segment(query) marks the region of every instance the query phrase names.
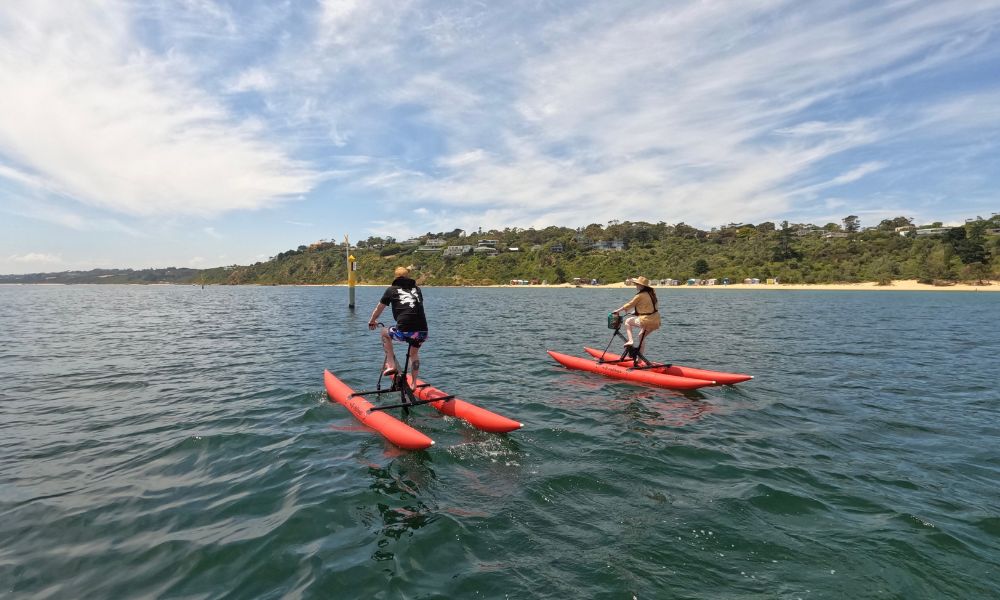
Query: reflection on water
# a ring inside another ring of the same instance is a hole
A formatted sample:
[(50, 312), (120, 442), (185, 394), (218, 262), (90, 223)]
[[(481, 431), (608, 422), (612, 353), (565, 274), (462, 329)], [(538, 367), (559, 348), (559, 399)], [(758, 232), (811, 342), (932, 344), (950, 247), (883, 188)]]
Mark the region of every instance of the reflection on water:
[(373, 506), (359, 507), (363, 522), (378, 535), (377, 548), (371, 558), (376, 561), (394, 560), (395, 555), (390, 549), (393, 543), (434, 521), (436, 517), (433, 510), (422, 501), (420, 497), (432, 497), (436, 476), (426, 452), (415, 452), (402, 455), (385, 466), (368, 465), (368, 473), (371, 478), (370, 489), (381, 498)]
[(578, 411), (582, 408), (601, 408), (607, 411), (619, 411), (631, 420), (649, 427), (681, 427), (689, 425), (718, 410), (714, 404), (706, 401), (706, 396), (701, 390), (670, 390), (610, 381), (595, 375), (573, 373), (565, 373), (558, 387), (560, 391), (549, 399), (549, 405), (569, 411)]
[(620, 410), (628, 417), (648, 427), (685, 427), (718, 410), (717, 406), (698, 398), (692, 398), (690, 394), (675, 393), (669, 395), (648, 390), (628, 396)]

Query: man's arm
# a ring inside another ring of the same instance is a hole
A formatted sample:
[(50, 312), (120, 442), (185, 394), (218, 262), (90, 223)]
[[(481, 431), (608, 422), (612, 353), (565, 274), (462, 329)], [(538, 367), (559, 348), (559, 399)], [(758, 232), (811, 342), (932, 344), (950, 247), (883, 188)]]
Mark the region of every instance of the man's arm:
[(374, 309), (368, 324), (370, 330), (374, 330), (377, 325), (377, 319), (385, 309), (386, 305), (380, 302), (379, 302)]

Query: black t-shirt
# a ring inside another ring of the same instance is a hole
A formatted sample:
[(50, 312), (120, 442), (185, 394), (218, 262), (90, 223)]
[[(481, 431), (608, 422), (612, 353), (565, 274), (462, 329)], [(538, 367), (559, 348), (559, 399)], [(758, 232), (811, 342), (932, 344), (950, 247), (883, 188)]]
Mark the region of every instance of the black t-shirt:
[(398, 277), (393, 281), (391, 286), (386, 289), (380, 301), (383, 305), (392, 306), (392, 313), (397, 325), (398, 330), (411, 332), (428, 330), (423, 304), (422, 292), (412, 278)]

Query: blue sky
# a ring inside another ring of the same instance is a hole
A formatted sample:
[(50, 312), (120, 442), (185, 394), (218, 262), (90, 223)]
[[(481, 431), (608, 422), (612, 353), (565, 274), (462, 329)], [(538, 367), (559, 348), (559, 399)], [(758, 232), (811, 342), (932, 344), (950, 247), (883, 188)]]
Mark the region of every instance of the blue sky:
[(901, 214), (922, 222), (952, 222), (1000, 211), (1000, 0), (848, 2), (592, 1), (437, 2), (414, 0), (225, 1), (211, 0), (37, 0), (0, 4), (0, 274), (112, 267), (212, 266), (253, 262), (315, 240), (409, 235), (462, 228), (577, 226), (619, 220), (682, 222), (706, 228), (734, 221), (836, 222), (854, 213), (865, 226)]

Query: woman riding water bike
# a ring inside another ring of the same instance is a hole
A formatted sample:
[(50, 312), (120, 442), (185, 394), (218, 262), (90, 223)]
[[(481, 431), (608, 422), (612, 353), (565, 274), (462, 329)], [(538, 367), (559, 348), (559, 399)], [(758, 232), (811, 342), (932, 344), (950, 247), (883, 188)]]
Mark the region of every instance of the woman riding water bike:
[[(646, 277), (640, 276), (633, 278), (628, 278), (625, 283), (636, 287), (636, 294), (632, 299), (612, 313), (626, 313), (631, 310), (635, 313), (625, 319), (624, 323), (627, 339), (624, 345), (625, 350), (631, 354), (636, 351), (641, 355), (644, 351), (646, 339), (650, 333), (660, 328), (661, 322), (658, 310), (658, 302), (656, 294)], [(635, 341), (633, 335), (633, 327), (640, 330), (639, 347), (635, 349)]]

